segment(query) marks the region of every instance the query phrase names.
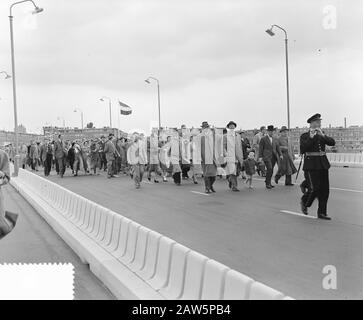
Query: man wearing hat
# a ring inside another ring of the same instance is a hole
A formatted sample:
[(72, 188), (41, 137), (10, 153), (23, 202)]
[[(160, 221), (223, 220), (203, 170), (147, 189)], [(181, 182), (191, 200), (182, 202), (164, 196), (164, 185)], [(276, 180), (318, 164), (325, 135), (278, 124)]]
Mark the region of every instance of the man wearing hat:
[(63, 176), (65, 172), (65, 147), (62, 136), (60, 133), (58, 136), (58, 140), (55, 142), (54, 147), (54, 157), (56, 161), (57, 164), (58, 162), (59, 174), (60, 178), (63, 178)]
[(280, 136), (277, 140), (280, 149), (283, 157), (279, 164), (279, 169), (275, 176), (275, 183), (278, 184), (279, 179), (285, 174), (285, 186), (293, 186), (291, 176), (298, 171), (297, 170), (293, 162), (295, 158), (292, 145), (289, 137), (288, 136), (288, 129), (286, 126), (282, 126), (280, 130)]
[[(208, 123), (205, 120), (202, 124), (201, 145), (200, 143), (201, 149), (201, 161), (205, 186), (205, 192), (208, 194), (215, 192), (214, 186), (213, 186), (216, 179), (217, 171), (217, 164), (215, 150), (215, 132), (212, 131)], [(194, 159), (192, 163), (195, 163)]]
[(107, 177), (110, 178), (115, 177), (113, 170), (115, 159), (116, 148), (113, 142), (114, 134), (112, 133), (110, 133), (108, 137), (108, 141), (105, 143), (104, 152), (106, 157), (107, 165)]
[(311, 206), (316, 197), (318, 200), (318, 218), (326, 220), (330, 220), (331, 218), (327, 216), (327, 204), (329, 196), (329, 176), (328, 172), (330, 165), (325, 153), (325, 146), (335, 146), (335, 141), (333, 138), (326, 136), (321, 129), (321, 114), (315, 114), (306, 121), (310, 124), (310, 130), (300, 136), (300, 153), (304, 155), (304, 162), (303, 169), (308, 188), (307, 192), (302, 196), (300, 204), (303, 213), (308, 214), (307, 208)]
[(52, 146), (48, 138), (46, 138), (45, 137), (44, 142), (40, 148), (40, 158), (44, 167), (44, 174), (45, 176), (49, 176), (51, 169), (51, 165), (53, 154)]
[(140, 189), (143, 176), (145, 167), (148, 161), (147, 152), (147, 145), (146, 141), (140, 133), (134, 132), (130, 138), (130, 143), (128, 144), (127, 155), (127, 159), (128, 163), (132, 166), (131, 169), (132, 173), (131, 176), (134, 181), (136, 189)]
[(239, 174), (242, 167), (243, 161), (243, 157), (242, 144), (241, 137), (239, 133), (235, 132), (236, 122), (230, 121), (227, 125), (227, 132), (224, 136), (223, 143), (224, 155), (227, 163), (225, 168), (228, 179), (229, 187), (232, 191), (239, 191), (238, 187), (237, 177)]
[(277, 139), (273, 137), (275, 129), (273, 125), (269, 125), (267, 129), (267, 135), (261, 138), (259, 145), (259, 161), (264, 161), (266, 168), (266, 176), (265, 183), (267, 189), (272, 189), (274, 186), (271, 185), (271, 179), (273, 174), (273, 170), (276, 163), (278, 163), (282, 156)]

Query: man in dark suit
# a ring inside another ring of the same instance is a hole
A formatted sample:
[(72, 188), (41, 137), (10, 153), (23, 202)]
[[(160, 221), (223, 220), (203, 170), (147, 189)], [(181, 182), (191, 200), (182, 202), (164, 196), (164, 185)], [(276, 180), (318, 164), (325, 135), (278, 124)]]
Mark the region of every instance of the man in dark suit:
[(112, 133), (110, 133), (108, 137), (108, 141), (105, 143), (104, 152), (106, 157), (107, 163), (107, 177), (109, 178), (116, 177), (113, 170), (114, 166), (115, 158), (115, 154), (117, 153), (116, 148), (114, 142), (113, 144), (114, 134)]
[(263, 160), (267, 169), (266, 174), (265, 184), (267, 189), (272, 189), (274, 186), (271, 185), (271, 179), (273, 174), (273, 170), (275, 165), (279, 160), (282, 156), (278, 143), (277, 139), (273, 135), (275, 129), (273, 125), (269, 125), (267, 129), (267, 135), (261, 138), (259, 145), (259, 159), (260, 163)]
[(49, 139), (46, 138), (40, 148), (40, 158), (42, 163), (44, 167), (44, 174), (45, 176), (49, 176), (51, 169), (52, 159), (53, 155), (52, 151), (52, 147), (50, 143)]
[(60, 136), (59, 134), (58, 136), (58, 140), (55, 142), (54, 147), (54, 155), (56, 162), (57, 164), (58, 162), (59, 170), (59, 174), (62, 179), (65, 171), (65, 149), (61, 134)]
[(325, 146), (335, 146), (335, 141), (333, 138), (326, 136), (321, 129), (321, 114), (315, 114), (306, 121), (310, 124), (310, 130), (300, 136), (300, 153), (304, 155), (304, 162), (303, 169), (308, 189), (301, 199), (301, 209), (304, 214), (308, 214), (307, 208), (311, 206), (316, 197), (318, 200), (318, 218), (326, 220), (330, 220), (331, 218), (327, 216), (327, 205), (329, 194), (329, 176), (328, 172), (330, 165), (325, 153)]

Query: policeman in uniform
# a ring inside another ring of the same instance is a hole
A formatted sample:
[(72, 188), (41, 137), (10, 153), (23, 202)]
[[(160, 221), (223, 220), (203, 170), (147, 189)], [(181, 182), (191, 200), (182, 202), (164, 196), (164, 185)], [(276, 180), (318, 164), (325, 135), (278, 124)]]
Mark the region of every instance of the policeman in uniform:
[(318, 218), (326, 220), (330, 220), (331, 218), (327, 216), (327, 203), (329, 195), (329, 178), (328, 169), (331, 167), (325, 153), (325, 146), (335, 146), (335, 141), (333, 138), (326, 136), (321, 129), (321, 114), (315, 114), (306, 121), (310, 124), (310, 130), (300, 136), (300, 150), (301, 154), (304, 154), (304, 163), (303, 167), (305, 179), (306, 179), (307, 190), (301, 199), (301, 209), (304, 214), (308, 215), (308, 209), (316, 198), (318, 198)]

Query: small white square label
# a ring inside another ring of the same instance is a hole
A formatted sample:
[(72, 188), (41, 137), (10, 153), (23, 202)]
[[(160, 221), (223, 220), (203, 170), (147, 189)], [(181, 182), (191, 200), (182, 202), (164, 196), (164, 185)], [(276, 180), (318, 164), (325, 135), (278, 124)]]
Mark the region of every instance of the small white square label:
[(74, 268), (72, 264), (0, 264), (0, 300), (73, 300), (74, 294)]

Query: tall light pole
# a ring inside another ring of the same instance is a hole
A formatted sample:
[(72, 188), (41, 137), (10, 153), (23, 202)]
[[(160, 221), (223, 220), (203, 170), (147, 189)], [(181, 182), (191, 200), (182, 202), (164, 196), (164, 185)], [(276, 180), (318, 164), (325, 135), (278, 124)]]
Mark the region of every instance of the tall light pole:
[(10, 79), (11, 78), (11, 74), (10, 76), (6, 71), (0, 71), (0, 74), (5, 74), (5, 79)]
[(161, 120), (160, 103), (160, 87), (159, 80), (156, 78), (154, 77), (150, 77), (145, 80), (145, 82), (149, 84), (152, 82), (149, 80), (153, 80), (157, 82), (157, 86), (158, 100), (158, 110), (159, 126), (159, 131), (160, 133), (161, 125)]
[(109, 118), (110, 124), (110, 128), (112, 128), (112, 117), (111, 102), (111, 98), (110, 98), (106, 96), (102, 96), (104, 97), (100, 98), (100, 101), (105, 101), (105, 99), (109, 101), (109, 114), (110, 120)]
[(12, 71), (13, 89), (13, 93), (14, 115), (14, 119), (15, 147), (14, 176), (18, 176), (20, 154), (19, 156), (19, 146), (18, 127), (17, 111), (16, 88), (16, 79), (15, 66), (14, 47), (13, 24), (13, 19), (12, 10), (14, 6), (23, 3), (27, 2), (31, 2), (35, 8), (33, 14), (41, 13), (44, 9), (37, 7), (33, 0), (24, 0), (13, 3), (10, 7), (10, 13), (9, 17), (10, 23), (10, 29), (11, 51)]
[(274, 36), (276, 34), (272, 31), (274, 27), (275, 27), (283, 31), (285, 35), (285, 52), (286, 72), (286, 79), (287, 97), (287, 114), (288, 128), (290, 131), (290, 112), (289, 93), (289, 80), (288, 61), (288, 40), (287, 31), (283, 28), (279, 26), (274, 24), (268, 29), (266, 31), (270, 36)]
[(79, 111), (81, 115), (81, 126), (83, 127), (81, 127), (83, 131), (84, 126), (83, 125), (83, 113), (82, 109), (76, 107), (74, 110), (74, 112), (75, 112)]

